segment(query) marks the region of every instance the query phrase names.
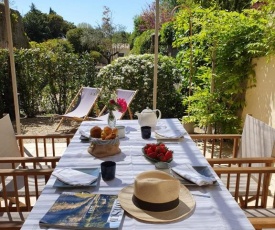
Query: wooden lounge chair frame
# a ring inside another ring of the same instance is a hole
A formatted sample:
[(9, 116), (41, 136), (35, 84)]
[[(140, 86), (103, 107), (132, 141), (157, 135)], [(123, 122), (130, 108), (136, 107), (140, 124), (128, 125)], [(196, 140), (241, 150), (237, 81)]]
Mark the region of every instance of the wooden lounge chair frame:
[[(58, 130), (65, 119), (72, 120), (79, 122), (86, 120), (89, 120), (89, 115), (93, 108), (99, 96), (102, 89), (100, 88), (85, 87), (81, 87), (81, 88), (76, 95), (70, 104), (64, 115), (58, 115), (56, 116), (61, 117), (61, 119), (55, 131), (59, 131)], [(79, 107), (83, 107), (83, 103), (85, 103), (89, 94), (92, 94), (92, 97), (90, 99), (89, 104), (85, 104), (84, 107), (86, 107), (86, 108), (85, 112), (80, 110), (80, 114), (79, 111)], [(74, 113), (78, 112), (77, 114)], [(81, 98), (83, 97), (84, 99)]]

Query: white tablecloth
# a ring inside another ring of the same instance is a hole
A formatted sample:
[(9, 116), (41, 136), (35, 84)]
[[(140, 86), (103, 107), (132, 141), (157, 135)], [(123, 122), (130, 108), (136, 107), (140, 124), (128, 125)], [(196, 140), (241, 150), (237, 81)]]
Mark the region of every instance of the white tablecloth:
[[(142, 139), (140, 129), (137, 120), (119, 120), (116, 125), (126, 125), (126, 137), (120, 140), (120, 147), (122, 151), (120, 154), (106, 158), (98, 159), (89, 154), (87, 150), (89, 143), (84, 143), (79, 140), (80, 135), (79, 130), (75, 135), (70, 144), (64, 153), (57, 167), (76, 167), (80, 168), (99, 167), (101, 162), (105, 160), (111, 160), (116, 161), (117, 165), (116, 170), (116, 177), (113, 181), (106, 182), (101, 179), (97, 187), (84, 188), (87, 192), (117, 194), (122, 188), (134, 182), (134, 178), (140, 173), (146, 170), (154, 170), (155, 166), (143, 157), (141, 149), (146, 143), (157, 143), (153, 132), (151, 138), (147, 140)], [(194, 213), (187, 218), (177, 222), (165, 224), (150, 224), (141, 222), (127, 215), (125, 217), (122, 228), (132, 230), (138, 229), (142, 230), (153, 229), (163, 230), (172, 229), (208, 229), (215, 230), (232, 229), (237, 230), (254, 229), (244, 214), (230, 194), (211, 168), (210, 169), (218, 181), (218, 184), (204, 187), (194, 186), (187, 186), (196, 199), (196, 205)], [(25, 222), (22, 230), (39, 229), (39, 221), (52, 205), (62, 191), (83, 191), (83, 188), (65, 189), (52, 188), (56, 178), (52, 175), (33, 209)], [(183, 140), (179, 142), (173, 141), (164, 141), (168, 148), (174, 151), (172, 166), (184, 163), (188, 163), (194, 166), (210, 166), (188, 134), (186, 133)], [(157, 125), (157, 129), (167, 128), (184, 130), (178, 119), (161, 119)], [(88, 132), (92, 126), (97, 125), (104, 127), (106, 123), (98, 121), (86, 121), (81, 124), (80, 129)]]

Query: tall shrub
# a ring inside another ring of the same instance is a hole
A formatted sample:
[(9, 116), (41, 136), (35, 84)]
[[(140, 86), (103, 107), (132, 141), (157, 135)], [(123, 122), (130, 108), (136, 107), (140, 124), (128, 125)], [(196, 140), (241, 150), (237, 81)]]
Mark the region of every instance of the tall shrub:
[(19, 94), (19, 99), (20, 107), (28, 117), (35, 117), (39, 112), (40, 103), (42, 99), (42, 92), (45, 85), (45, 81), (43, 78), (43, 61), (41, 58), (41, 53), (39, 49), (18, 49), (20, 50), (15, 50), (14, 54), (15, 56), (17, 84), (18, 89), (17, 90)]
[(81, 86), (94, 86), (94, 79), (97, 73), (95, 66), (95, 62), (92, 56), (88, 53), (78, 54), (73, 53), (72, 45), (65, 41), (57, 39), (53, 39), (43, 43), (33, 43), (32, 46), (40, 49), (40, 59), (43, 60), (42, 71), (43, 81), (45, 84), (42, 93), (43, 99), (40, 103), (43, 110), (49, 113), (63, 114), (66, 110)]
[[(69, 44), (61, 40), (54, 40), (43, 43), (32, 43), (32, 48), (28, 49), (15, 49), (14, 53), (16, 69), (17, 87), (19, 95), (20, 111), (24, 113), (27, 117), (33, 117), (41, 113), (54, 113), (63, 114), (81, 86), (95, 86), (95, 77), (98, 71), (95, 67), (95, 61), (90, 53), (84, 53), (80, 55), (74, 54)], [(13, 95), (8, 53), (7, 49), (0, 49), (0, 117), (4, 113), (9, 113), (12, 117), (14, 114)]]
[[(112, 64), (108, 65), (101, 69), (97, 77), (97, 85), (103, 88), (103, 95), (109, 95), (114, 92), (115, 89), (119, 88), (135, 90), (139, 90), (131, 106), (133, 112), (140, 112), (147, 107), (152, 109), (153, 99), (153, 88), (154, 66), (154, 55), (148, 54), (142, 55), (132, 55), (125, 57), (116, 59)], [(174, 59), (166, 56), (159, 55), (158, 70), (157, 104), (157, 108), (160, 109), (164, 118), (170, 118), (174, 117), (178, 118), (182, 117), (184, 108), (181, 103), (182, 97), (177, 87), (178, 84), (183, 80), (179, 68), (178, 70)]]

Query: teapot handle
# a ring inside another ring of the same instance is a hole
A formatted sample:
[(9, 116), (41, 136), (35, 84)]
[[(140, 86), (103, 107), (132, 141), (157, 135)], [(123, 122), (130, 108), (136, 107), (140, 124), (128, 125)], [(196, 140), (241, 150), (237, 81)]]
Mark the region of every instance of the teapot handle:
[(157, 120), (161, 119), (161, 111), (158, 109), (157, 109), (153, 111), (158, 111), (159, 115), (157, 118)]

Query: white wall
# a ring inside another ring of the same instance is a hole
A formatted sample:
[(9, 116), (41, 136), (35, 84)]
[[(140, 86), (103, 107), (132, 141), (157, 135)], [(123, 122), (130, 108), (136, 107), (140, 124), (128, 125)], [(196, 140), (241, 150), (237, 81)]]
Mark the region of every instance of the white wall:
[(243, 119), (245, 118), (246, 114), (250, 114), (254, 117), (258, 119), (275, 128), (275, 56), (271, 57), (264, 57), (254, 60), (254, 63), (256, 63), (255, 72), (256, 70), (256, 87), (247, 90), (246, 97), (246, 105), (243, 111)]

